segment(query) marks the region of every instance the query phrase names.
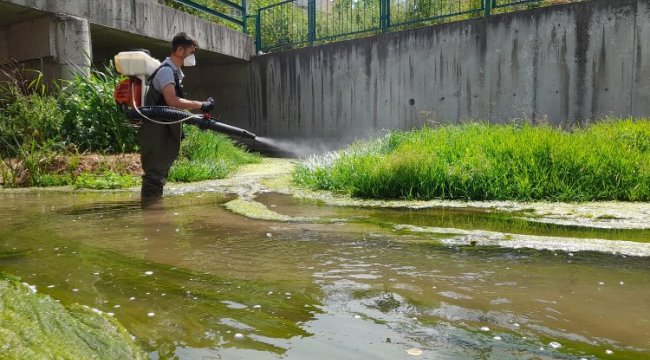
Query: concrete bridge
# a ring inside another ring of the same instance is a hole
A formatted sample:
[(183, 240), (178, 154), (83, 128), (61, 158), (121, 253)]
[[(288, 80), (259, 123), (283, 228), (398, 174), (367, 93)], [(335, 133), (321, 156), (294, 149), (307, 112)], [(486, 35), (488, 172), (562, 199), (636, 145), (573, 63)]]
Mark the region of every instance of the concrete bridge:
[(0, 59), (12, 58), (24, 63), (29, 67), (43, 71), (47, 79), (71, 77), (76, 66), (89, 69), (93, 62), (100, 63), (111, 58), (117, 52), (134, 48), (148, 48), (157, 58), (162, 58), (170, 53), (170, 41), (177, 32), (184, 31), (196, 37), (202, 50), (197, 54), (202, 64), (223, 64), (242, 63), (249, 60), (254, 50), (253, 39), (248, 35), (165, 6), (153, 0), (0, 0)]

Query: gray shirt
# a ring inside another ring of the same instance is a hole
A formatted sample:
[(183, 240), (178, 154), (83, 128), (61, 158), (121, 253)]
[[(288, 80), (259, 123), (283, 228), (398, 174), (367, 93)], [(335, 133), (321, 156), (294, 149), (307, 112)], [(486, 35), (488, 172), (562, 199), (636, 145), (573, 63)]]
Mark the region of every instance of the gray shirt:
[(184, 76), (183, 72), (167, 57), (163, 62), (163, 64), (169, 64), (170, 67), (167, 66), (160, 68), (156, 75), (152, 80), (152, 84), (155, 90), (156, 90), (162, 94), (163, 89), (170, 84), (175, 85), (174, 73), (176, 73), (181, 83)]

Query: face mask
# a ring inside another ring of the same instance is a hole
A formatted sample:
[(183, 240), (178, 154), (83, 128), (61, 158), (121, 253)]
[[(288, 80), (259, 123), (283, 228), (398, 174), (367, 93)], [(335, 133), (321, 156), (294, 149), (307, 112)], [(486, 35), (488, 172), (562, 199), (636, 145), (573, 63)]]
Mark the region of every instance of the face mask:
[(189, 56), (185, 58), (184, 57), (184, 61), (183, 65), (187, 67), (195, 66), (196, 64), (196, 59), (194, 54), (193, 54)]

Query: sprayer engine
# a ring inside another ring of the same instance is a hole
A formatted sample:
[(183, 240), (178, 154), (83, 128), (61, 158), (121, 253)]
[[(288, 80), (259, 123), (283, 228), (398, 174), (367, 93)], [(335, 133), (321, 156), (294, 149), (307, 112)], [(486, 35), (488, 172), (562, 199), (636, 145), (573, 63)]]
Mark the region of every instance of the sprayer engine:
[(256, 135), (246, 130), (222, 123), (216, 120), (208, 113), (201, 115), (190, 114), (182, 110), (167, 106), (143, 106), (145, 97), (148, 87), (145, 80), (154, 73), (161, 65), (159, 61), (151, 57), (145, 49), (136, 51), (120, 52), (115, 56), (114, 61), (116, 69), (120, 74), (129, 76), (117, 85), (114, 92), (114, 98), (117, 105), (122, 109), (132, 125), (139, 126), (145, 121), (149, 121), (165, 125), (185, 122), (199, 127), (204, 130), (210, 130), (234, 136), (251, 139), (255, 139)]
[(141, 80), (134, 76), (133, 76), (119, 82), (114, 91), (114, 98), (117, 105), (123, 110), (127, 110), (130, 108), (142, 106), (142, 84)]

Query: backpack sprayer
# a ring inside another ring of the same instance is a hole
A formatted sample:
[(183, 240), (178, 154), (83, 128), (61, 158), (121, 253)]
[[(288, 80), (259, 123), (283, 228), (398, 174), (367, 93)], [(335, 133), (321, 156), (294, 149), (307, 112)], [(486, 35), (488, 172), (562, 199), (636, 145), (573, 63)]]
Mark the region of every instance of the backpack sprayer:
[(115, 103), (125, 111), (125, 115), (133, 126), (140, 126), (145, 120), (160, 124), (169, 125), (183, 122), (197, 126), (202, 129), (206, 129), (230, 135), (250, 139), (256, 139), (256, 135), (246, 130), (222, 123), (214, 119), (208, 111), (200, 115), (192, 114), (179, 109), (167, 106), (143, 106), (148, 87), (147, 80), (161, 65), (159, 61), (153, 58), (143, 50), (122, 52), (118, 53), (114, 59), (116, 69), (119, 73), (128, 77), (117, 85), (114, 94)]

